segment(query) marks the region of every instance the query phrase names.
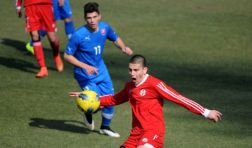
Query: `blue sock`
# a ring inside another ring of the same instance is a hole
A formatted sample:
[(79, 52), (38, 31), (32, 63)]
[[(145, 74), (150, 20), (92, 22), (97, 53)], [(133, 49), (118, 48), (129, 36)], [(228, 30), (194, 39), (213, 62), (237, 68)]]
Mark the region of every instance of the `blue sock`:
[(69, 21), (71, 22), (65, 22), (65, 32), (68, 38), (69, 39), (70, 39), (75, 30), (73, 21)]
[(109, 126), (113, 117), (114, 113), (114, 107), (112, 106), (106, 106), (108, 107), (104, 107), (102, 110), (102, 126)]

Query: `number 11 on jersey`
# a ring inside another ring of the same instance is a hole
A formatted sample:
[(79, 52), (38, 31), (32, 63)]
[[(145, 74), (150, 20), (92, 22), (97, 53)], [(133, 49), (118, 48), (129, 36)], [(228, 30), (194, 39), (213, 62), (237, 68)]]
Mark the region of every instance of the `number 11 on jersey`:
[(95, 55), (101, 54), (101, 46), (99, 45), (95, 47), (94, 46), (95, 51)]

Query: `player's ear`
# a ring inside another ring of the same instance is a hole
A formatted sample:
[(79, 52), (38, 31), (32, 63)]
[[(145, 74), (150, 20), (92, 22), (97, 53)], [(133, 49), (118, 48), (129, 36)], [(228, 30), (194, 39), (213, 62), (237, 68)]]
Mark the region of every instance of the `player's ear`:
[(145, 75), (148, 71), (148, 68), (147, 67), (144, 67), (143, 71), (144, 69), (144, 73)]
[(100, 13), (98, 16), (99, 21), (100, 19), (101, 21), (101, 17), (102, 17)]

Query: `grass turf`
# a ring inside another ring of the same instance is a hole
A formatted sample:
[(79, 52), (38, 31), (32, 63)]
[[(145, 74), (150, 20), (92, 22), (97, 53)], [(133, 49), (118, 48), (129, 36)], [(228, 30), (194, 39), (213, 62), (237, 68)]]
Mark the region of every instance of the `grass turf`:
[[(178, 106), (166, 101), (164, 108), (164, 115), (166, 123), (165, 147), (195, 148), (252, 147), (251, 110), (252, 82), (251, 41), (252, 37), (251, 20), (252, 2), (248, 0), (214, 0), (210, 1), (204, 0), (162, 0), (152, 1), (148, 0), (136, 1), (131, 0), (123, 1), (117, 1), (99, 0), (103, 18), (111, 24), (117, 32), (134, 51), (145, 55), (149, 61), (150, 69), (149, 73), (162, 79), (181, 93), (207, 107), (219, 109), (223, 114), (223, 120), (215, 124), (195, 115)], [(34, 57), (26, 53), (25, 44), (29, 39), (29, 35), (25, 33), (23, 27), (24, 20), (16, 17), (13, 2), (7, 1), (1, 1), (2, 19), (0, 26), (1, 33), (0, 56), (0, 95), (1, 99), (0, 116), (0, 141), (1, 147), (90, 147), (98, 148), (102, 147), (111, 148), (118, 147), (128, 136), (131, 124), (131, 112), (128, 103), (116, 107), (116, 113), (111, 127), (120, 133), (121, 137), (116, 139), (98, 134), (100, 123), (100, 113), (95, 115), (96, 128), (95, 132), (90, 132), (83, 126), (81, 114), (77, 109), (73, 100), (67, 96), (68, 91), (80, 90), (72, 75), (72, 66), (66, 63), (64, 73), (55, 72), (50, 46), (45, 38), (43, 42), (45, 49), (46, 61), (49, 68), (49, 77), (42, 79), (35, 79), (34, 75), (38, 69)], [(104, 57), (110, 71), (116, 91), (120, 90), (127, 79), (127, 64), (128, 58), (120, 53), (112, 44), (108, 42)], [(75, 25), (77, 27), (83, 24), (82, 7), (85, 1), (71, 0)], [(58, 22), (60, 40), (62, 52), (67, 42), (63, 29), (63, 22)]]

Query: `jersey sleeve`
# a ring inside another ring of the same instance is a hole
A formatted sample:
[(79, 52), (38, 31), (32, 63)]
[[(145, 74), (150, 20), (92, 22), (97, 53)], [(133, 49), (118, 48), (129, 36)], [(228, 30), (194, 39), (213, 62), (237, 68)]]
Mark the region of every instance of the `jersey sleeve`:
[(65, 53), (69, 55), (73, 55), (77, 49), (78, 47), (79, 39), (77, 35), (78, 34), (74, 34), (70, 39), (65, 49)]
[(121, 104), (128, 101), (129, 100), (128, 91), (127, 87), (126, 87), (118, 93), (113, 96), (112, 95), (100, 96), (100, 105), (103, 106), (112, 106)]
[(108, 25), (107, 28), (107, 33), (108, 31), (107, 36), (107, 37), (109, 40), (114, 42), (115, 41), (118, 39), (118, 36), (114, 30)]
[(173, 102), (183, 107), (196, 114), (205, 116), (206, 117), (208, 116), (209, 110), (205, 108), (199, 104), (183, 96), (170, 87), (166, 84), (164, 82), (160, 81), (154, 86), (157, 91), (158, 91), (162, 98), (164, 98)]

